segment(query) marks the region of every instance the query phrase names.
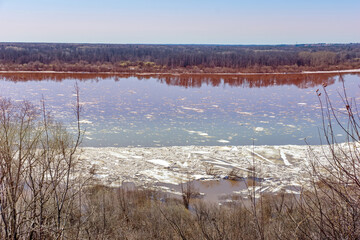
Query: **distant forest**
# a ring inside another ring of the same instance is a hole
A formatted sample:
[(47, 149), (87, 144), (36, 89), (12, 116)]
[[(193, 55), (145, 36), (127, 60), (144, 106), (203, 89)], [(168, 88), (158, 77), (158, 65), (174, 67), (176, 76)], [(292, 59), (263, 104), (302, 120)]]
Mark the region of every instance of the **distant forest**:
[(138, 73), (146, 72), (153, 73), (225, 73), (248, 72), (293, 72), (349, 69), (360, 68), (360, 44), (311, 44), (289, 45), (170, 45), (109, 44), (71, 44), (49, 43), (0, 43), (0, 71), (56, 71), (79, 72), (99, 72)]

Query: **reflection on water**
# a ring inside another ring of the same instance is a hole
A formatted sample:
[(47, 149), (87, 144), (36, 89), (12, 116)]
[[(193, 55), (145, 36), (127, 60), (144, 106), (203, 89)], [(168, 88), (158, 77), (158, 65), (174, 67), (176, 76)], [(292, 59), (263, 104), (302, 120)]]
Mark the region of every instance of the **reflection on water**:
[(135, 77), (140, 80), (145, 80), (155, 78), (160, 82), (173, 86), (181, 86), (186, 88), (191, 87), (195, 87), (199, 88), (203, 85), (217, 86), (226, 85), (237, 87), (245, 87), (249, 88), (258, 87), (265, 87), (277, 85), (294, 85), (300, 88), (305, 88), (314, 87), (325, 83), (329, 85), (334, 83), (334, 78), (338, 74), (279, 74), (257, 75), (244, 75), (228, 74), (224, 75), (218, 74), (185, 74), (181, 75), (167, 74), (141, 74), (137, 75), (125, 74), (103, 74), (81, 73), (47, 73), (27, 72), (29, 73), (20, 72), (18, 73), (0, 73), (0, 78), (15, 82), (52, 80), (60, 82), (64, 80), (75, 79), (82, 81), (90, 80), (99, 81), (106, 79), (113, 78), (116, 82), (123, 78)]
[[(196, 180), (190, 182), (191, 186), (191, 191), (199, 195), (194, 198), (201, 198), (206, 201), (216, 203), (229, 199), (236, 197), (235, 192), (243, 191), (247, 189), (248, 186), (244, 180), (237, 181), (231, 180), (217, 179), (219, 180), (208, 180), (204, 181)], [(165, 187), (164, 191), (165, 190), (170, 190), (170, 192), (174, 192), (181, 193), (182, 191), (182, 186), (186, 191), (188, 183), (184, 183), (183, 186), (180, 185), (158, 183), (157, 186)]]
[[(132, 76), (128, 75), (56, 74), (23, 73), (11, 74), (1, 73), (0, 78), (0, 96), (10, 97), (14, 100), (28, 99), (38, 104), (43, 95), (56, 118), (70, 125), (73, 114), (71, 106), (74, 100), (73, 92), (75, 82), (78, 81), (81, 93), (81, 100), (84, 107), (81, 123), (86, 130), (84, 145), (89, 146), (165, 146), (188, 145), (237, 145), (252, 144), (253, 138), (258, 145), (305, 144), (304, 137), (311, 144), (319, 144), (318, 133), (322, 123), (319, 103), (315, 91), (325, 82), (328, 86), (328, 90), (336, 108), (343, 107), (337, 91), (341, 91), (342, 85), (337, 75), (330, 74), (296, 75), (285, 74), (279, 75), (183, 75), (179, 76), (169, 75), (148, 75)], [(360, 76), (348, 74), (344, 77), (349, 96), (360, 99), (359, 83)], [(341, 138), (341, 131), (335, 128), (336, 134)]]

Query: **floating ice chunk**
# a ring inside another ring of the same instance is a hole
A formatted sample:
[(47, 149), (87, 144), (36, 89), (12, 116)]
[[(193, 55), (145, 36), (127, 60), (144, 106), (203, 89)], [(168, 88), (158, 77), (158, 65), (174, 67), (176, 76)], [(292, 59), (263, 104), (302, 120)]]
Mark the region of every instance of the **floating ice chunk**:
[(80, 102), (80, 105), (84, 106), (85, 105), (93, 105), (98, 103), (95, 102)]
[(275, 193), (279, 192), (282, 188), (282, 186), (277, 186), (277, 187), (272, 189), (272, 192)]
[(200, 113), (204, 112), (204, 110), (203, 109), (193, 108), (181, 106), (182, 109), (186, 110), (190, 110)]
[(188, 167), (188, 163), (186, 162), (182, 163), (179, 161), (178, 161), (175, 163), (179, 166), (184, 167)]
[(225, 146), (221, 146), (223, 147), (218, 147), (218, 150), (226, 151), (230, 151), (231, 149), (232, 148)]
[(264, 192), (270, 188), (270, 186), (266, 186), (268, 187), (264, 187), (260, 189), (259, 189), (261, 193)]
[(128, 157), (123, 155), (116, 152), (110, 151), (108, 151), (108, 155), (109, 154), (115, 157), (120, 158), (128, 158)]
[(245, 148), (246, 150), (254, 154), (260, 158), (266, 161), (267, 162), (271, 163), (272, 164), (274, 163), (268, 159), (253, 151), (247, 148)]
[(188, 130), (184, 130), (186, 131), (190, 134), (194, 134), (195, 133), (199, 135), (199, 136), (211, 138), (210, 137), (208, 134), (208, 133), (203, 132), (199, 131)]
[(191, 151), (191, 153), (198, 154), (208, 154), (211, 152), (207, 151)]
[(198, 132), (198, 135), (203, 136), (208, 136), (208, 134), (203, 132)]
[(174, 184), (178, 184), (180, 179), (186, 179), (186, 175), (168, 171), (165, 170), (167, 169), (160, 169), (162, 170), (156, 169), (158, 170), (144, 170), (139, 172), (141, 175), (155, 179), (160, 182), (165, 183)]
[(152, 159), (148, 160), (145, 161), (152, 163), (156, 165), (160, 165), (165, 167), (169, 167), (171, 164), (168, 162), (164, 160), (160, 159)]
[(280, 150), (280, 155), (283, 160), (285, 165), (288, 166), (292, 165), (287, 159), (287, 158), (284, 152)]
[(286, 189), (285, 192), (291, 194), (299, 194), (300, 192), (296, 190), (294, 190)]
[(235, 147), (232, 148), (231, 151), (236, 151), (236, 152), (240, 150), (235, 146)]
[(80, 120), (79, 123), (82, 124), (92, 124), (92, 122), (88, 120), (84, 119), (85, 120)]
[(201, 179), (205, 179), (209, 177), (209, 175), (205, 175), (195, 174), (191, 176), (193, 179), (197, 180)]
[(307, 105), (307, 103), (298, 103), (299, 106), (303, 106)]
[(214, 159), (209, 160), (203, 161), (209, 163), (213, 165), (217, 165), (217, 168), (223, 168), (227, 169), (228, 167), (232, 167), (233, 165), (234, 164), (230, 163), (220, 160)]
[(217, 142), (222, 143), (229, 143), (229, 141), (228, 140), (220, 139), (221, 140), (217, 140)]
[(259, 132), (264, 131), (264, 128), (262, 127), (256, 127), (255, 126), (254, 131)]
[(237, 113), (239, 114), (246, 115), (250, 115), (250, 116), (254, 114), (250, 112), (242, 112), (238, 111)]

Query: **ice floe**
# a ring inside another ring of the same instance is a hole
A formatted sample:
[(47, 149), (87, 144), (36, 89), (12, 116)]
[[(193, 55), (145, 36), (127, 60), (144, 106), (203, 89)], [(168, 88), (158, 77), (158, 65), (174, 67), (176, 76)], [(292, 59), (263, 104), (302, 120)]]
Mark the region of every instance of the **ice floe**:
[(265, 131), (264, 130), (264, 128), (262, 127), (256, 127), (255, 126), (254, 131), (259, 132)]
[(92, 124), (92, 121), (88, 120), (84, 120), (86, 119), (79, 121), (80, 124)]
[(171, 164), (168, 162), (164, 160), (158, 159), (152, 159), (148, 160), (145, 161), (152, 163), (156, 165), (160, 165), (165, 167), (169, 167)]
[(322, 161), (322, 165), (327, 163), (324, 154), (329, 154), (327, 148), (322, 146), (283, 145), (281, 146), (189, 146), (155, 147), (148, 148), (134, 147), (81, 148), (80, 163), (76, 166), (83, 176), (89, 179), (88, 183), (112, 186), (120, 186), (124, 181), (133, 183), (138, 186), (151, 186), (156, 188), (157, 184), (178, 184), (193, 180), (202, 180), (234, 177), (235, 172), (238, 179), (245, 179), (250, 175), (256, 174), (256, 178), (261, 179), (261, 189), (257, 189), (257, 193), (268, 192), (273, 193), (281, 191), (298, 193), (302, 187), (306, 187), (310, 182), (311, 176), (309, 172), (309, 166), (314, 159), (314, 155), (318, 156), (317, 161)]
[(187, 107), (181, 106), (182, 109), (186, 110), (190, 110), (200, 113), (204, 112), (204, 110), (202, 109)]

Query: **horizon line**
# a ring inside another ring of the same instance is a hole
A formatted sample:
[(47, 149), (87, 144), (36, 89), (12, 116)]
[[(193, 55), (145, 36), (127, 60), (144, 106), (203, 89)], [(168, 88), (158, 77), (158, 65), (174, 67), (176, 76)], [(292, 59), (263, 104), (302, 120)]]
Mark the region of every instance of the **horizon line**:
[(33, 41), (35, 42), (27, 41), (6, 41), (4, 42), (0, 41), (0, 44), (69, 44), (104, 45), (196, 45), (219, 46), (286, 46), (309, 45), (353, 45), (360, 44), (360, 42), (337, 42), (333, 43), (329, 42), (323, 42), (301, 43), (273, 43), (275, 44), (268, 43), (264, 43), (260, 44), (254, 43), (255, 44), (247, 43), (242, 44), (240, 43), (120, 43), (92, 42), (61, 42)]

